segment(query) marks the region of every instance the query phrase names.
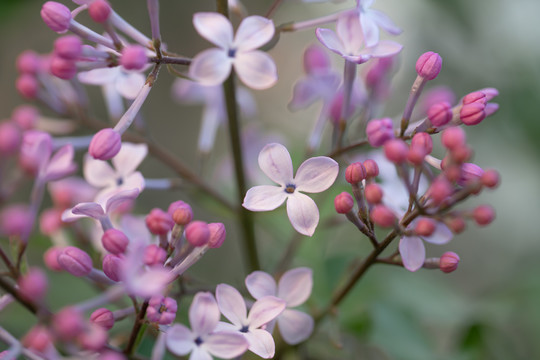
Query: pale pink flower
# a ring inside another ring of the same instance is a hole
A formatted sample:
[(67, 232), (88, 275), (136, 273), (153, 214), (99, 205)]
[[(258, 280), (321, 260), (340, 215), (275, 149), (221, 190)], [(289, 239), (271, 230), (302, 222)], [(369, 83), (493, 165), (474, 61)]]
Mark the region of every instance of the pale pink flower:
[(292, 161), (286, 148), (282, 144), (273, 143), (267, 145), (261, 150), (258, 160), (260, 168), (269, 178), (280, 185), (278, 186), (266, 185), (258, 186), (249, 189), (244, 199), (243, 206), (247, 209), (253, 211), (268, 211), (276, 209), (287, 199), (287, 213), (293, 227), (301, 234), (312, 236), (319, 221), (319, 212), (316, 204), (311, 198), (301, 192), (319, 193), (327, 189), (334, 183), (339, 171), (339, 165), (332, 159), (324, 156), (311, 158), (303, 162), (300, 166), (294, 178)]
[(89, 217), (100, 221), (104, 219), (108, 218), (109, 213), (126, 201), (134, 200), (139, 194), (139, 190), (135, 188), (136, 189), (124, 190), (116, 193), (108, 198), (102, 198), (99, 203), (97, 202), (90, 202), (80, 203), (70, 209), (67, 209), (62, 215), (62, 221), (73, 221), (85, 217)]
[(277, 80), (277, 72), (275, 64), (270, 56), (264, 52), (256, 49), (270, 41), (275, 33), (273, 21), (260, 16), (252, 16), (245, 18), (241, 23), (233, 39), (233, 27), (226, 17), (217, 13), (195, 13), (193, 19), (193, 24), (200, 35), (219, 47), (205, 50), (197, 55), (193, 60), (190, 67), (190, 76), (205, 85), (217, 85), (223, 83), (229, 75), (233, 67), (241, 81), (249, 87), (256, 89), (265, 89), (274, 85)]
[(367, 46), (373, 46), (379, 42), (379, 27), (380, 27), (392, 35), (399, 35), (402, 31), (387, 15), (380, 11), (371, 9), (370, 8), (374, 1), (375, 0), (357, 0), (357, 8), (360, 22)]

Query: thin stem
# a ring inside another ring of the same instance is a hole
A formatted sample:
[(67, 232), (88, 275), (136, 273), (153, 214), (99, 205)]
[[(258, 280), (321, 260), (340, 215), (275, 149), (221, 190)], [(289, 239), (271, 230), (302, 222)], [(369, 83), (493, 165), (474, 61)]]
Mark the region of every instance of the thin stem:
[(11, 261), (7, 255), (0, 246), (0, 256), (10, 272), (13, 277), (16, 278), (18, 277), (18, 272), (14, 265), (13, 265)]
[(128, 344), (125, 350), (124, 349), (124, 354), (129, 356), (134, 352), (134, 348), (136, 341), (139, 336), (139, 332), (142, 326), (143, 322), (148, 306), (148, 299), (143, 304), (140, 310), (137, 315), (129, 340)]
[(275, 0), (274, 2), (269, 9), (266, 14), (265, 17), (269, 19), (273, 16), (275, 12), (279, 7), (282, 4), (283, 0)]
[(365, 139), (358, 142), (339, 148), (334, 150), (325, 156), (327, 156), (333, 158), (334, 158), (342, 154), (355, 149), (360, 148), (366, 145), (368, 145), (368, 143), (367, 139)]
[(188, 58), (179, 57), (163, 56), (161, 57), (151, 57), (149, 60), (152, 62), (162, 64), (169, 64), (186, 65), (190, 65), (192, 60)]
[(38, 311), (38, 309), (34, 303), (30, 302), (23, 298), (20, 294), (15, 288), (15, 287), (6, 281), (1, 277), (0, 278), (0, 287), (4, 289), (7, 293), (11, 294), (20, 304), (32, 313), (37, 315)]

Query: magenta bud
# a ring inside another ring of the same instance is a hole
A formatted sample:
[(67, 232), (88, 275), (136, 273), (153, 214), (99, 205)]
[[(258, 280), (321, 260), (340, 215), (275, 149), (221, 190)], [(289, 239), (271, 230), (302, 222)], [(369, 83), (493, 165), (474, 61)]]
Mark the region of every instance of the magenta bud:
[(354, 201), (352, 195), (347, 192), (342, 192), (335, 197), (334, 202), (336, 212), (340, 214), (346, 214), (353, 210), (354, 205)]
[(486, 116), (485, 107), (487, 106), (483, 103), (479, 102), (473, 102), (462, 106), (460, 110), (460, 119), (465, 125), (470, 126), (479, 124)]
[(186, 226), (185, 233), (186, 238), (189, 243), (194, 246), (198, 247), (207, 244), (210, 238), (210, 231), (207, 223), (200, 221), (192, 221)]
[(106, 330), (110, 330), (114, 325), (115, 321), (113, 313), (109, 310), (105, 308), (97, 308), (90, 316), (90, 322), (100, 326)]
[(396, 220), (396, 216), (389, 208), (384, 205), (379, 204), (374, 207), (371, 211), (370, 216), (372, 221), (376, 224), (382, 227), (389, 227), (393, 226)]
[(472, 163), (463, 163), (461, 170), (461, 175), (458, 181), (458, 185), (464, 186), (472, 182), (480, 181), (480, 179), (484, 173), (483, 169), (477, 165)]
[(446, 129), (442, 132), (441, 141), (444, 147), (450, 150), (457, 149), (457, 148), (465, 146), (466, 136), (465, 132), (462, 128), (458, 127), (451, 127)]
[(67, 35), (59, 38), (55, 40), (54, 45), (54, 51), (56, 56), (68, 60), (76, 60), (81, 56), (82, 48), (83, 43), (79, 37), (75, 35)]
[(165, 235), (174, 227), (174, 222), (171, 216), (166, 212), (158, 208), (155, 208), (146, 216), (145, 221), (147, 226), (151, 233), (157, 235)]
[(35, 325), (24, 337), (21, 342), (24, 347), (31, 349), (39, 353), (44, 353), (49, 347), (52, 343), (52, 335), (46, 327), (42, 325)]
[(444, 221), (448, 227), (454, 234), (458, 234), (464, 231), (466, 227), (466, 225), (465, 221), (462, 217), (458, 216), (454, 216)]
[(449, 273), (454, 271), (457, 269), (460, 259), (459, 257), (456, 253), (452, 252), (445, 252), (440, 258), (440, 263), (439, 267), (442, 272)]
[(130, 70), (140, 70), (144, 68), (148, 61), (146, 53), (146, 49), (139, 45), (131, 45), (126, 47), (122, 50), (122, 54), (120, 59), (120, 63), (125, 69)]
[(414, 230), (417, 235), (427, 237), (432, 235), (436, 228), (436, 225), (434, 220), (427, 218), (420, 218), (416, 223), (415, 228)]
[(42, 7), (41, 12), (41, 16), (46, 25), (54, 31), (58, 33), (65, 33), (69, 28), (72, 17), (70, 10), (64, 5), (60, 3), (52, 1), (47, 1)]
[(440, 204), (452, 194), (453, 188), (446, 178), (442, 177), (437, 177), (432, 183), (428, 191), (432, 200), (436, 205)]
[(25, 275), (21, 276), (18, 280), (19, 291), (23, 297), (30, 301), (34, 301), (38, 300), (43, 299), (47, 291), (48, 283), (46, 275), (41, 269), (35, 267), (31, 267)]
[(29, 130), (34, 128), (38, 120), (39, 114), (38, 110), (34, 107), (30, 105), (20, 105), (15, 108), (12, 112), (11, 117), (12, 121), (16, 123), (22, 130)]
[(369, 178), (373, 178), (379, 175), (379, 169), (377, 164), (374, 160), (370, 159), (368, 159), (364, 161), (363, 165), (366, 170), (366, 177)]
[(372, 184), (367, 184), (364, 191), (366, 200), (371, 204), (378, 204), (382, 202), (383, 196), (383, 191), (379, 185), (375, 183), (370, 183)]
[(375, 63), (368, 71), (365, 76), (365, 79), (367, 87), (372, 88), (376, 87), (384, 78), (388, 73), (394, 63), (393, 57), (387, 57), (381, 58), (376, 59)]
[(50, 72), (55, 76), (62, 79), (67, 80), (72, 79), (76, 75), (77, 71), (77, 67), (74, 61), (63, 58), (57, 56), (53, 56), (50, 63)]
[(33, 214), (28, 205), (18, 204), (10, 205), (4, 208), (0, 214), (0, 233), (10, 236), (17, 236), (25, 240), (30, 233), (33, 222)]
[(57, 260), (60, 266), (66, 271), (70, 273), (75, 276), (80, 277), (88, 275), (92, 269), (92, 261), (89, 255), (84, 251), (76, 247), (69, 246), (62, 249), (58, 256)]
[(53, 316), (52, 323), (52, 327), (57, 337), (64, 341), (68, 341), (73, 339), (79, 335), (83, 331), (85, 324), (83, 317), (80, 311), (73, 307), (65, 307)]
[(119, 256), (111, 254), (107, 254), (103, 259), (102, 263), (102, 267), (103, 271), (107, 277), (116, 282), (120, 281), (120, 269), (122, 260)]
[(491, 206), (487, 205), (480, 205), (475, 208), (472, 215), (476, 223), (481, 226), (485, 226), (490, 224), (495, 218), (495, 212), (493, 208)]
[(113, 228), (105, 231), (101, 239), (103, 245), (106, 250), (116, 255), (124, 253), (129, 243), (129, 238), (121, 231)]
[(442, 65), (442, 59), (439, 54), (430, 51), (425, 53), (420, 56), (416, 63), (416, 70), (417, 74), (427, 80), (431, 80), (435, 79), (438, 75), (441, 69)]
[(356, 162), (351, 164), (346, 168), (345, 177), (346, 181), (351, 184), (357, 184), (359, 183), (367, 177), (367, 173), (365, 168), (361, 162)]
[(472, 149), (469, 146), (465, 145), (464, 146), (456, 148), (451, 150), (451, 155), (453, 160), (458, 163), (463, 163), (471, 158), (473, 153)]
[(32, 50), (25, 50), (17, 57), (16, 62), (16, 67), (19, 73), (24, 73), (35, 74), (39, 71), (40, 65), (40, 60), (38, 54)]
[(483, 185), (489, 188), (495, 188), (499, 185), (500, 181), (500, 177), (499, 173), (495, 170), (490, 169), (485, 171), (483, 175), (481, 177), (481, 181)]
[[(176, 206), (175, 205), (174, 210), (172, 216), (173, 220), (176, 224), (185, 226), (186, 225), (193, 220), (193, 213), (191, 208), (188, 204), (184, 203), (182, 205)], [(171, 210), (171, 208), (168, 209)], [(170, 215), (170, 210), (169, 213)]]
[(210, 231), (210, 238), (208, 242), (208, 246), (211, 248), (217, 248), (221, 247), (226, 238), (226, 229), (223, 223), (210, 223), (209, 222), (208, 227)]
[(48, 249), (43, 255), (43, 259), (45, 264), (50, 270), (57, 271), (62, 271), (64, 270), (62, 266), (58, 263), (58, 256), (62, 250), (62, 248), (55, 246), (53, 246)]
[(112, 158), (117, 155), (121, 148), (121, 137), (120, 133), (111, 128), (105, 128), (96, 133), (93, 137), (90, 143), (89, 148), (89, 152), (92, 157), (96, 159), (103, 160), (108, 160)]
[(43, 234), (50, 236), (59, 230), (63, 226), (63, 222), (61, 218), (62, 212), (61, 210), (54, 208), (50, 208), (43, 211), (40, 216), (40, 229)]
[(487, 102), (487, 98), (485, 94), (481, 91), (478, 91), (467, 94), (462, 101), (463, 105), (464, 105), (477, 102), (477, 103), (486, 104)]
[(366, 132), (370, 145), (374, 147), (379, 147), (389, 140), (394, 138), (393, 124), (391, 118), (385, 118), (381, 119), (376, 119), (369, 121), (366, 128)]
[(305, 49), (303, 60), (304, 70), (306, 74), (310, 74), (323, 73), (328, 71), (331, 67), (331, 63), (330, 58), (325, 50), (319, 46), (315, 45), (312, 45)]
[(93, 0), (89, 5), (88, 10), (89, 14), (93, 21), (99, 23), (103, 23), (108, 20), (112, 10), (110, 5), (107, 1), (103, 0)]
[(421, 132), (414, 135), (411, 141), (411, 149), (417, 149), (424, 153), (426, 155), (430, 154), (432, 152), (433, 148), (433, 143), (432, 139), (430, 135), (424, 132)]
[(158, 296), (154, 296), (150, 298), (147, 310), (147, 319), (152, 322), (155, 322), (161, 325), (167, 325), (171, 324), (174, 320), (176, 316), (177, 308), (177, 301), (169, 297)]
[(167, 257), (167, 252), (162, 248), (154, 244), (151, 244), (146, 247), (144, 252), (144, 256), (143, 260), (145, 264), (149, 266), (156, 265), (163, 265)]
[(18, 77), (16, 80), (15, 86), (18, 92), (26, 99), (36, 99), (39, 89), (39, 85), (37, 79), (32, 75), (25, 73)]
[(394, 139), (387, 141), (384, 145), (384, 153), (388, 160), (396, 164), (400, 164), (404, 162), (407, 158), (409, 150), (408, 146), (403, 140), (399, 139)]
[(98, 351), (102, 349), (106, 345), (108, 337), (107, 332), (104, 328), (96, 324), (90, 323), (78, 337), (77, 339), (82, 348), (87, 350), (94, 351)]
[(0, 154), (3, 156), (8, 156), (16, 154), (19, 150), (21, 145), (22, 140), (22, 136), (21, 131), (17, 125), (12, 122), (4, 122), (0, 124)]
[(499, 91), (495, 88), (485, 88), (481, 90), (480, 90), (486, 97), (486, 101), (491, 101), (491, 100), (499, 95)]
[(437, 127), (441, 127), (447, 124), (451, 121), (453, 116), (451, 104), (448, 102), (444, 101), (442, 102), (436, 103), (428, 109), (427, 114), (429, 120), (433, 126)]
[(448, 103), (449, 106), (456, 102), (456, 97), (453, 91), (449, 88), (445, 86), (437, 86), (424, 91), (423, 92), (423, 98), (421, 104), (421, 110), (423, 113), (427, 113), (430, 107), (438, 103), (442, 103), (443, 102)]

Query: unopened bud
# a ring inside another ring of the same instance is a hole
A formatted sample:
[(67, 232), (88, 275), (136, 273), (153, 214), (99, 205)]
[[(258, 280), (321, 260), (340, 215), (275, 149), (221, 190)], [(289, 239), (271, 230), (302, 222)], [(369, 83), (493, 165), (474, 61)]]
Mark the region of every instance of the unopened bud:
[(210, 231), (207, 223), (200, 221), (192, 221), (186, 226), (185, 233), (186, 238), (189, 243), (194, 246), (198, 247), (207, 244), (210, 238)]
[(211, 248), (218, 248), (222, 245), (226, 238), (226, 231), (225, 227), (223, 223), (210, 223), (209, 222), (208, 227), (210, 231), (210, 238), (208, 242), (208, 246)]
[(363, 165), (366, 170), (366, 174), (367, 178), (373, 178), (379, 175), (379, 169), (377, 164), (374, 160), (370, 159), (366, 159), (368, 160), (364, 161)]
[(487, 205), (480, 205), (473, 210), (473, 214), (472, 214), (475, 221), (478, 225), (483, 226), (489, 225), (495, 218), (495, 212), (493, 208), (491, 206)]
[(102, 243), (105, 249), (113, 254), (119, 254), (124, 253), (129, 243), (129, 239), (122, 231), (112, 228), (105, 231), (102, 237)]
[(58, 263), (58, 255), (62, 252), (62, 248), (55, 246), (50, 248), (44, 253), (43, 258), (44, 262), (48, 269), (55, 271), (62, 271), (64, 270), (62, 266)]
[(27, 99), (34, 99), (37, 97), (39, 89), (39, 85), (37, 80), (35, 76), (25, 73), (18, 77), (16, 80), (15, 86), (20, 95)]
[(455, 271), (457, 269), (460, 259), (458, 255), (456, 253), (452, 252), (446, 252), (441, 256), (440, 260), (440, 264), (439, 266), (441, 271), (448, 273)]
[(91, 322), (100, 326), (107, 330), (110, 330), (114, 325), (115, 321), (113, 313), (109, 310), (105, 308), (97, 308), (90, 316), (90, 322)]
[(70, 10), (64, 5), (60, 3), (52, 1), (47, 1), (42, 7), (41, 12), (41, 16), (46, 25), (54, 31), (58, 33), (65, 33), (69, 28), (72, 17)]
[(144, 68), (148, 61), (146, 54), (146, 50), (142, 46), (136, 45), (132, 45), (125, 47), (122, 51), (122, 55), (120, 59), (120, 62), (123, 67), (128, 70), (140, 70)]
[(351, 164), (346, 168), (345, 177), (346, 181), (351, 184), (357, 184), (359, 183), (366, 178), (367, 174), (365, 168), (361, 162), (356, 162)]
[(16, 62), (16, 67), (20, 74), (24, 73), (35, 74), (38, 72), (40, 65), (40, 60), (38, 54), (32, 50), (25, 50), (17, 57)]
[(354, 201), (352, 195), (347, 192), (343, 192), (341, 193), (335, 197), (334, 202), (336, 212), (340, 214), (346, 214), (353, 210), (354, 205)]
[(437, 127), (441, 127), (447, 124), (451, 121), (453, 116), (451, 104), (445, 101), (444, 102), (440, 102), (433, 105), (428, 109), (427, 114), (428, 118), (433, 126)]
[(462, 106), (460, 113), (460, 119), (465, 125), (470, 126), (479, 124), (483, 120), (485, 119), (486, 115), (485, 109), (486, 105), (480, 102), (474, 102)]
[(432, 235), (436, 228), (436, 225), (434, 220), (427, 218), (420, 218), (416, 223), (415, 228), (414, 230), (417, 235), (421, 236), (428, 237)]
[(117, 155), (121, 148), (121, 136), (118, 132), (111, 128), (107, 128), (101, 130), (94, 135), (90, 143), (89, 148), (89, 152), (92, 157), (96, 159), (103, 160), (108, 160), (112, 158)]
[(500, 181), (500, 177), (498, 172), (495, 170), (489, 169), (484, 172), (481, 177), (481, 181), (483, 185), (489, 188), (495, 188), (499, 185)]
[(84, 251), (76, 247), (69, 246), (62, 249), (57, 258), (59, 265), (66, 271), (67, 271), (73, 275), (79, 277), (88, 275), (92, 269), (92, 260), (88, 254)]
[(93, 20), (98, 23), (104, 23), (108, 19), (110, 15), (112, 10), (110, 5), (107, 1), (103, 0), (95, 0), (90, 3), (88, 9), (89, 14), (92, 19)]
[(396, 220), (395, 214), (387, 207), (384, 205), (379, 204), (374, 207), (371, 211), (370, 216), (372, 221), (376, 224), (382, 227), (389, 227), (393, 226)]
[(78, 36), (74, 35), (67, 35), (59, 38), (55, 40), (54, 45), (54, 51), (56, 56), (68, 60), (75, 60), (79, 58), (81, 54), (82, 50), (82, 41)]
[(39, 114), (38, 110), (34, 107), (30, 105), (19, 105), (12, 111), (11, 118), (22, 130), (29, 130), (34, 128), (38, 120)]
[(306, 74), (322, 73), (328, 71), (331, 65), (330, 58), (325, 50), (319, 46), (315, 45), (311, 45), (305, 50), (303, 59), (304, 69)]
[(171, 216), (166, 212), (158, 208), (154, 208), (146, 217), (145, 220), (147, 226), (151, 233), (157, 235), (164, 235), (168, 233), (174, 227), (174, 222)]
[(428, 80), (432, 80), (436, 78), (440, 72), (442, 65), (442, 59), (439, 54), (430, 51), (425, 53), (420, 56), (416, 63), (416, 71), (418, 75)]
[(21, 131), (18, 126), (11, 122), (4, 122), (0, 124), (0, 153), (3, 157), (6, 156), (10, 156), (15, 154), (19, 151), (22, 141), (22, 136)]
[(65, 59), (58, 56), (53, 56), (50, 63), (50, 70), (52, 74), (59, 78), (66, 80), (72, 79), (77, 73), (77, 68), (75, 62), (72, 60)]
[(460, 127), (451, 127), (446, 129), (442, 132), (441, 141), (444, 147), (451, 150), (456, 149), (465, 145), (466, 141), (466, 135), (464, 130)]
[(375, 183), (370, 183), (372, 184), (367, 184), (364, 191), (366, 200), (371, 204), (380, 204), (383, 198), (383, 191), (379, 185)]
[(163, 265), (167, 257), (167, 252), (162, 248), (154, 244), (151, 244), (146, 247), (144, 252), (144, 256), (143, 260), (145, 264), (149, 266), (158, 265)]
[(35, 325), (24, 337), (21, 342), (24, 347), (31, 349), (39, 353), (44, 353), (49, 347), (52, 343), (52, 335), (46, 327), (42, 325)]
[(402, 164), (406, 160), (408, 155), (409, 149), (407, 145), (403, 140), (399, 139), (394, 139), (387, 141), (384, 145), (384, 153), (388, 160), (396, 164)]
[(389, 140), (394, 138), (394, 133), (392, 120), (389, 118), (385, 118), (381, 119), (376, 119), (369, 121), (366, 128), (366, 132), (369, 144), (374, 147), (379, 147), (386, 143)]
[(108, 278), (116, 282), (120, 281), (120, 270), (122, 259), (118, 256), (111, 254), (107, 254), (103, 259), (102, 263), (102, 267), (103, 271)]
[(33, 267), (29, 269), (28, 273), (20, 277), (18, 281), (19, 290), (22, 296), (28, 300), (33, 301), (43, 299), (47, 290), (48, 283), (47, 278), (45, 274), (41, 269)]
[(64, 341), (68, 341), (73, 339), (79, 335), (83, 330), (85, 324), (81, 312), (73, 307), (66, 307), (61, 310), (56, 314), (54, 316), (52, 320), (52, 327), (55, 333), (60, 339)]
[(431, 198), (435, 204), (439, 205), (451, 195), (453, 191), (452, 185), (443, 177), (439, 177), (434, 180), (429, 188), (428, 192)]

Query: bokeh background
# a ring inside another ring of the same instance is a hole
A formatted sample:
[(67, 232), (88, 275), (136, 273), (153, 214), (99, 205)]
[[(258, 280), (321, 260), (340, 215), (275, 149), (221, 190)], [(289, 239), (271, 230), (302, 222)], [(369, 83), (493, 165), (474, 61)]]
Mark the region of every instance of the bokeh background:
[[(413, 274), (398, 268), (379, 265), (371, 269), (346, 300), (337, 316), (324, 324), (323, 331), (314, 335), (316, 340), (289, 358), (328, 359), (540, 359), (540, 240), (538, 234), (538, 218), (540, 214), (540, 123), (537, 119), (540, 101), (540, 52), (538, 18), (540, 2), (533, 0), (378, 0), (373, 7), (385, 11), (405, 32), (395, 39), (404, 45), (391, 99), (385, 110), (387, 116), (398, 115), (406, 102), (408, 90), (415, 76), (414, 63), (421, 53), (432, 50), (443, 57), (443, 71), (431, 85), (447, 85), (459, 96), (483, 87), (496, 87), (500, 92), (498, 113), (477, 126), (466, 129), (475, 151), (475, 162), (483, 167), (499, 169), (503, 184), (495, 191), (487, 191), (466, 204), (467, 209), (484, 202), (494, 205), (498, 219), (489, 227), (479, 228), (472, 223), (448, 245), (428, 247), (428, 256), (437, 256), (450, 249), (461, 256), (460, 268), (452, 274), (423, 270)], [(270, 51), (278, 66), (280, 83), (272, 89), (254, 93), (260, 113), (254, 121), (262, 128), (281, 137), (290, 147), (296, 166), (302, 161), (302, 144), (318, 108), (292, 113), (287, 109), (294, 81), (302, 75), (301, 54), (306, 45), (316, 42), (313, 30), (283, 34), (277, 46)], [(16, 77), (14, 58), (29, 47), (41, 53), (49, 52), (56, 35), (42, 23), (39, 13), (43, 0), (0, 0), (0, 118), (8, 117), (15, 106), (22, 103), (13, 86)], [(323, 306), (329, 298), (331, 290), (351, 261), (369, 249), (349, 225), (336, 226), (322, 222), (315, 237), (300, 242), (299, 255), (292, 265), (314, 267), (315, 293), (307, 306)], [(200, 106), (179, 106), (169, 99), (173, 78), (163, 71), (143, 110), (153, 136), (197, 170), (201, 167), (196, 152), (196, 135), (199, 128)], [(225, 248), (209, 254), (194, 268), (195, 275), (212, 279), (209, 283), (227, 282), (241, 287), (244, 274), (242, 251), (234, 221), (226, 214), (208, 208), (188, 192), (144, 194), (137, 206), (142, 213), (155, 206), (165, 208), (171, 200), (187, 199), (204, 220), (226, 222), (229, 235)], [(198, 37), (191, 24), (191, 15), (197, 11), (213, 11), (214, 1), (162, 0), (162, 36), (171, 49), (191, 57), (209, 45)], [(270, 214), (256, 215), (262, 225), (258, 232), (263, 268), (272, 271), (290, 240), (294, 237), (283, 208)], [(297, 0), (286, 0), (274, 18), (276, 24), (311, 18), (353, 6), (353, 2), (305, 4)], [(56, 307), (83, 299), (93, 290), (61, 273), (54, 278), (48, 301)], [(148, 35), (149, 29), (145, 1), (110, 0), (116, 11)], [(0, 324), (19, 336), (36, 321), (14, 304), (9, 312), (0, 312)], [(224, 178), (216, 178), (211, 171), (224, 160), (217, 155), (207, 160), (202, 171), (221, 189), (232, 189), (232, 184)], [(155, 177), (173, 175), (158, 162), (147, 158), (142, 167), (142, 172)], [(263, 14), (270, 4), (269, 0), (245, 0), (249, 13)], [(97, 117), (105, 115), (98, 89), (90, 89)], [(317, 197), (324, 214), (331, 216), (331, 197), (339, 192)], [(47, 239), (37, 239), (31, 258), (38, 264)], [(227, 136), (222, 130), (218, 136), (216, 155), (228, 150)], [(340, 59), (334, 58), (334, 65), (341, 67)]]

